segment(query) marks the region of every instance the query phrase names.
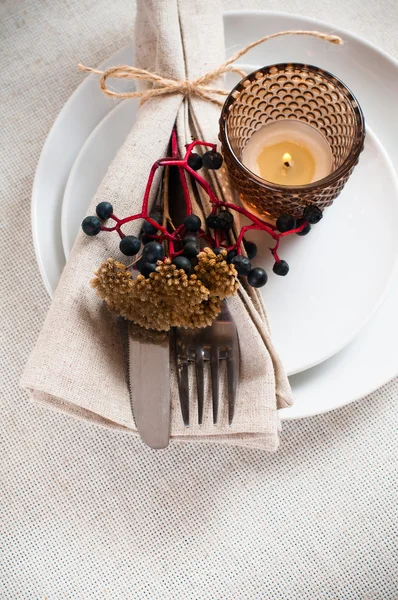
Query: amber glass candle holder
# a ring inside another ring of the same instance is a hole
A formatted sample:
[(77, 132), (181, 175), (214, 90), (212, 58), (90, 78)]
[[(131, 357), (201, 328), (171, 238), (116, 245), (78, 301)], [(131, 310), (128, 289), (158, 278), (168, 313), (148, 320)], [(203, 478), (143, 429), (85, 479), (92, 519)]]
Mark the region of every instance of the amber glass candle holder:
[[(339, 195), (357, 163), (364, 145), (365, 125), (362, 111), (354, 95), (342, 82), (330, 73), (314, 66), (295, 63), (284, 63), (262, 68), (250, 74), (236, 85), (227, 98), (220, 117), (220, 139), (225, 162), (234, 186), (239, 193), (244, 204), (265, 218), (277, 219), (282, 213), (288, 213), (297, 218), (301, 218), (305, 205), (314, 204), (322, 210), (332, 204), (335, 198)], [(320, 131), (329, 143), (332, 153), (332, 169), (329, 175), (317, 181), (305, 185), (287, 186), (268, 182), (249, 170), (242, 162), (242, 153), (251, 136), (263, 126), (283, 119), (294, 119), (307, 123)]]

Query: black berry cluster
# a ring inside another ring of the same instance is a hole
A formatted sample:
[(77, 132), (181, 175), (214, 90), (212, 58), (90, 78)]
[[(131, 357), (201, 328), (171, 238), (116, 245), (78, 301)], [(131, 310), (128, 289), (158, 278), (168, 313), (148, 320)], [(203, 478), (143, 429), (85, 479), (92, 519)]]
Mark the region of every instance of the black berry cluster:
[[(237, 250), (235, 249), (228, 251), (226, 259), (229, 264), (233, 264), (239, 276), (247, 277), (249, 284), (253, 287), (262, 287), (266, 283), (268, 278), (266, 272), (260, 268), (252, 268), (250, 260), (256, 256), (257, 252), (257, 246), (252, 242), (244, 240), (244, 246), (248, 255), (247, 257), (238, 254)], [(222, 252), (222, 248), (216, 248), (212, 251), (217, 255)]]
[(303, 231), (297, 232), (297, 235), (306, 235), (311, 230), (311, 225), (315, 225), (322, 219), (323, 215), (322, 211), (316, 206), (312, 205), (308, 205), (304, 210), (302, 218), (297, 220), (290, 214), (283, 214), (277, 219), (276, 224), (277, 230), (282, 233), (287, 232), (300, 227), (306, 222), (308, 223), (309, 227), (305, 227)]
[[(304, 225), (304, 226), (301, 230), (296, 232), (297, 235), (304, 236), (310, 232), (311, 226), (317, 224), (322, 219), (323, 215), (322, 211), (315, 205), (309, 205), (304, 209), (302, 218), (296, 220), (292, 215), (284, 213), (276, 220), (276, 228), (281, 233), (288, 232), (300, 228)], [(278, 275), (285, 276), (289, 271), (289, 266), (287, 262), (283, 260), (278, 260), (273, 267), (273, 272)]]
[(252, 287), (259, 288), (264, 286), (267, 282), (268, 278), (267, 274), (264, 269), (258, 267), (252, 268), (252, 266), (249, 258), (242, 255), (237, 254), (230, 259), (230, 261), (235, 267), (239, 275), (246, 277), (248, 282)]
[[(129, 257), (137, 255), (142, 247), (142, 253), (141, 257), (136, 263), (136, 269), (147, 278), (150, 273), (155, 271), (156, 267), (156, 262), (165, 256), (163, 245), (157, 241), (158, 231), (157, 227), (148, 221), (144, 221), (142, 228), (141, 233), (139, 238), (135, 236), (131, 235), (124, 236), (121, 240), (119, 246), (120, 250), (124, 255)], [(150, 214), (149, 218), (159, 224), (162, 224), (162, 216), (158, 211)]]
[[(252, 268), (250, 260), (256, 256), (257, 252), (257, 246), (252, 242), (248, 241), (244, 241), (244, 246), (248, 256), (239, 255), (236, 249), (230, 250), (227, 254), (227, 262), (234, 265), (239, 276), (247, 277), (248, 283), (253, 287), (261, 287), (265, 285), (268, 278), (266, 272), (260, 268)], [(233, 227), (234, 221), (233, 214), (226, 210), (220, 210), (216, 213), (211, 214), (206, 218), (206, 223), (209, 228), (215, 230), (229, 231)], [(222, 248), (217, 248), (213, 251), (217, 254), (221, 253)]]
[(89, 236), (95, 236), (100, 232), (101, 228), (101, 221), (106, 220), (110, 217), (113, 212), (113, 206), (108, 202), (102, 202), (97, 205), (96, 210), (96, 216), (88, 216), (83, 220), (82, 225), (82, 229), (85, 234)]
[[(196, 258), (201, 251), (200, 240), (198, 233), (201, 228), (201, 221), (199, 217), (193, 214), (187, 216), (184, 221), (184, 227), (187, 232), (181, 241), (182, 247), (178, 255), (173, 258), (172, 262), (178, 269), (182, 269), (187, 275), (191, 274), (196, 263)], [(141, 258), (136, 264), (137, 269), (146, 277), (156, 269), (156, 262), (165, 256), (163, 245), (153, 239), (145, 240)], [(141, 239), (149, 234), (147, 221), (143, 226), (144, 234)]]
[(212, 170), (217, 170), (221, 168), (223, 161), (222, 155), (218, 152), (210, 150), (206, 152), (201, 156), (197, 153), (191, 153), (188, 158), (188, 166), (195, 171), (199, 170), (203, 167)]

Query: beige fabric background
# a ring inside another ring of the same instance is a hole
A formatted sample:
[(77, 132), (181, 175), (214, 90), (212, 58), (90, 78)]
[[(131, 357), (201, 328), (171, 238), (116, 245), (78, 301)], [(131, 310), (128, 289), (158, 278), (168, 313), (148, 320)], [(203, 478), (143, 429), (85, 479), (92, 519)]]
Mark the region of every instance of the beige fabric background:
[[(0, 133), (0, 297), (1, 397), (0, 446), (0, 600), (60, 599), (286, 599), (396, 600), (398, 596), (397, 540), (398, 496), (397, 491), (398, 380), (391, 383), (368, 398), (327, 415), (285, 424), (280, 451), (272, 457), (261, 451), (189, 444), (156, 454), (127, 433), (111, 432), (31, 405), (18, 386), (21, 371), (50, 305), (36, 266), (30, 230), (30, 196), (33, 177), (42, 144), (57, 113), (82, 78), (75, 69), (76, 63), (97, 64), (129, 40), (134, 4), (132, 0), (4, 0), (0, 5), (1, 122)], [(375, 4), (369, 0), (328, 0), (321, 4), (306, 0), (286, 0), (282, 5), (274, 0), (229, 0), (225, 9), (257, 8), (289, 11), (319, 18), (361, 34), (398, 58), (398, 6), (391, 0)]]

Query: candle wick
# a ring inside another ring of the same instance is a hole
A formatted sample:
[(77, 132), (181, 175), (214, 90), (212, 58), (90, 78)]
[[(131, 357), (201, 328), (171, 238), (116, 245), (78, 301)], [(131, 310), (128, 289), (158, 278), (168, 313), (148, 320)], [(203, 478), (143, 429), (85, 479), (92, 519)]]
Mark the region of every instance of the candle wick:
[(288, 168), (292, 167), (294, 163), (293, 162), (291, 155), (289, 153), (285, 153), (282, 158), (283, 161), (283, 165), (287, 168)]

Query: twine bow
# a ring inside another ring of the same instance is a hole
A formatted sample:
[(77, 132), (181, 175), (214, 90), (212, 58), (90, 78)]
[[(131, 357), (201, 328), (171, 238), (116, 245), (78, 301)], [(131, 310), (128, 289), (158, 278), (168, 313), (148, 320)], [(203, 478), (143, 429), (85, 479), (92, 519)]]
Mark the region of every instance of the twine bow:
[[(139, 98), (144, 102), (151, 98), (162, 95), (179, 93), (190, 97), (195, 96), (220, 105), (224, 104), (217, 97), (228, 95), (229, 91), (219, 88), (213, 87), (209, 85), (227, 72), (236, 72), (245, 77), (246, 73), (233, 65), (241, 56), (245, 55), (248, 51), (264, 42), (277, 37), (287, 35), (303, 35), (315, 37), (337, 45), (343, 44), (343, 40), (338, 36), (315, 31), (297, 30), (289, 30), (268, 35), (246, 46), (217, 68), (193, 80), (178, 80), (167, 78), (147, 70), (125, 65), (112, 67), (104, 71), (95, 69), (79, 64), (78, 69), (85, 72), (100, 75), (100, 82), (101, 90), (107, 95), (118, 99)], [(107, 87), (107, 78), (134, 80), (141, 80), (154, 84), (153, 88), (139, 91), (123, 92), (116, 92)]]

